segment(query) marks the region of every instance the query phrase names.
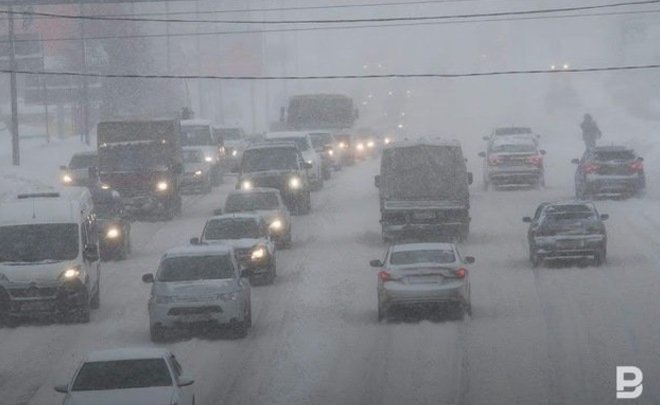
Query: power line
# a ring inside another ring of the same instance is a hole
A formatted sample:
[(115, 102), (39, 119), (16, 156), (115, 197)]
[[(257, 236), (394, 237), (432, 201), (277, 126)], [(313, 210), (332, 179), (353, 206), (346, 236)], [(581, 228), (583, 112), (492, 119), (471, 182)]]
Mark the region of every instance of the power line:
[[(660, 12), (660, 8), (651, 10), (623, 11), (592, 13), (585, 13), (566, 15), (539, 16), (483, 19), (427, 22), (400, 23), (384, 24), (354, 25), (320, 27), (288, 28), (268, 29), (266, 30), (256, 29), (225, 31), (202, 32), (196, 33), (170, 33), (169, 37), (185, 37), (250, 34), (261, 33), (291, 32), (320, 31), (356, 29), (421, 26), (485, 23), (494, 22), (503, 22), (583, 18), (609, 16), (632, 15), (656, 13)], [(121, 35), (89, 36), (84, 39), (88, 40), (117, 40), (151, 38), (163, 38), (168, 36), (168, 34), (138, 34), (134, 35)], [(58, 38), (26, 39), (16, 39), (15, 42), (34, 42), (38, 41), (47, 42), (72, 41), (80, 41), (81, 37), (62, 37)], [(9, 41), (0, 39), (0, 43), (8, 43)]]
[(646, 65), (612, 66), (600, 67), (574, 68), (559, 70), (546, 69), (479, 72), (449, 73), (402, 73), (355, 75), (320, 75), (298, 76), (230, 76), (208, 75), (158, 75), (136, 74), (122, 74), (63, 71), (41, 71), (0, 69), (0, 73), (12, 73), (30, 75), (86, 77), (103, 78), (146, 79), (205, 79), (238, 81), (249, 80), (315, 80), (322, 79), (326, 80), (347, 79), (379, 79), (402, 78), (461, 78), (495, 76), (554, 74), (605, 72), (660, 69), (660, 64), (648, 64)]
[(631, 2), (624, 2), (585, 6), (541, 9), (482, 13), (426, 16), (406, 17), (389, 17), (346, 19), (321, 19), (299, 20), (222, 20), (190, 19), (167, 19), (145, 18), (131, 18), (91, 15), (75, 15), (28, 11), (0, 11), (0, 14), (24, 15), (79, 20), (116, 21), (147, 22), (174, 23), (201, 23), (224, 24), (262, 24), (266, 25), (275, 24), (325, 24), (348, 23), (389, 22), (458, 19), (488, 17), (502, 17), (507, 16), (570, 12), (619, 7), (658, 4), (660, 0), (640, 0)]

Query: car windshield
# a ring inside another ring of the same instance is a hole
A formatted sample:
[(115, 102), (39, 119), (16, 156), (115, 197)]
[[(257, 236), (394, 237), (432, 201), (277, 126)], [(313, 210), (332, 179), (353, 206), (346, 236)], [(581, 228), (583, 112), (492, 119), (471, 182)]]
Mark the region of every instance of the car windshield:
[(168, 155), (160, 144), (144, 144), (142, 145), (116, 145), (105, 147), (99, 155), (99, 160), (100, 168), (104, 171), (110, 172), (117, 171), (132, 171), (158, 169), (160, 170), (165, 168), (167, 164), (164, 157)]
[(321, 151), (327, 145), (332, 144), (333, 138), (331, 134), (327, 133), (311, 133), (310, 136), (313, 146), (316, 151)]
[(96, 154), (77, 154), (72, 157), (68, 167), (71, 169), (81, 169), (98, 166), (98, 158)]
[(184, 150), (183, 153), (183, 159), (184, 163), (199, 163), (203, 161), (204, 155), (202, 151), (196, 150)]
[(109, 361), (87, 362), (82, 366), (72, 386), (72, 391), (94, 391), (173, 386), (173, 381), (169, 369), (164, 359), (144, 359)]
[(157, 280), (163, 282), (174, 282), (200, 280), (229, 279), (234, 277), (234, 271), (231, 259), (228, 255), (194, 255), (186, 256), (166, 258), (161, 264), (157, 274)]
[(281, 147), (275, 148), (266, 148), (252, 149), (248, 150), (244, 153), (241, 167), (243, 172), (254, 172), (274, 170), (299, 170), (298, 153), (294, 148), (290, 147), (285, 148)]
[(79, 253), (79, 242), (78, 225), (73, 223), (62, 223), (60, 224), (37, 224), (4, 226), (0, 227), (0, 262), (29, 262), (52, 261), (64, 261), (76, 259)]
[(495, 130), (495, 135), (499, 136), (504, 135), (509, 135), (528, 134), (532, 133), (531, 129), (530, 128), (522, 127), (511, 127), (507, 128), (499, 128)]
[(513, 143), (511, 144), (494, 144), (491, 149), (491, 152), (498, 153), (536, 153), (536, 145), (532, 144), (520, 143)]
[(576, 220), (596, 219), (596, 214), (590, 207), (583, 205), (567, 205), (549, 206), (544, 209), (543, 214), (545, 217), (544, 221), (551, 222), (569, 221)]
[(91, 189), (95, 212), (98, 218), (103, 219), (111, 219), (117, 216), (121, 212), (122, 204), (119, 193), (110, 189), (95, 188)]
[(309, 144), (306, 137), (278, 137), (274, 138), (268, 139), (268, 141), (273, 142), (288, 142), (296, 144), (296, 145), (301, 152), (307, 151), (309, 148)]
[(219, 136), (225, 141), (234, 141), (242, 139), (242, 134), (240, 129), (236, 128), (223, 128), (221, 129), (216, 129), (215, 128), (214, 133)]
[(455, 262), (455, 255), (453, 250), (431, 249), (425, 249), (421, 250), (396, 251), (391, 254), (390, 259), (390, 263), (393, 265), (408, 265), (424, 263), (429, 263), (446, 264)]
[(197, 126), (181, 126), (182, 143), (183, 146), (198, 146), (213, 145), (214, 143), (213, 141), (210, 127), (202, 125)]
[(225, 206), (226, 212), (236, 212), (262, 210), (273, 210), (279, 208), (279, 201), (276, 194), (273, 192), (256, 192), (252, 193), (230, 194), (227, 198)]
[(259, 238), (259, 230), (257, 222), (253, 219), (249, 218), (233, 218), (231, 219), (217, 219), (208, 221), (205, 228), (203, 239), (208, 240), (213, 240), (254, 239)]
[(597, 151), (594, 153), (595, 157), (595, 160), (602, 162), (621, 161), (628, 161), (633, 160), (637, 157), (634, 152), (630, 150), (617, 150), (613, 151)]

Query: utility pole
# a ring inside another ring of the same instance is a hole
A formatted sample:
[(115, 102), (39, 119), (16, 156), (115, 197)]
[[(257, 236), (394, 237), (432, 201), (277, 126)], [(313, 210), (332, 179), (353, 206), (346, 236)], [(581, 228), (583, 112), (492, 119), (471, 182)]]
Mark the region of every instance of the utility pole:
[[(88, 146), (90, 144), (89, 129), (89, 108), (88, 77), (86, 76), (88, 72), (87, 65), (86, 49), (85, 30), (85, 19), (81, 17), (80, 22), (81, 48), (82, 64), (82, 71), (83, 75), (82, 80), (82, 95), (81, 99), (82, 127), (82, 132), (81, 137)], [(84, 14), (84, 10), (82, 2), (79, 2), (79, 13), (82, 17)]]
[(170, 44), (171, 40), (170, 35), (170, 11), (169, 2), (165, 0), (166, 14), (166, 20), (167, 18), (166, 27), (166, 61), (167, 75), (171, 74), (171, 57)]
[[(201, 41), (199, 33), (199, 24), (196, 24), (195, 28), (196, 38), (196, 47), (197, 69), (200, 76), (202, 75), (202, 64), (201, 45)], [(203, 81), (200, 77), (197, 80), (198, 93), (199, 113), (199, 118), (206, 118), (204, 101), (203, 88)], [(197, 19), (201, 18), (199, 17), (199, 1), (195, 1), (195, 15)]]
[(13, 9), (11, 5), (8, 8), (8, 22), (10, 49), (10, 82), (11, 104), (11, 121), (12, 143), (12, 155), (13, 165), (18, 166), (20, 165), (19, 132), (18, 113), (17, 90), (16, 72), (17, 66), (15, 56), (15, 44), (14, 21)]

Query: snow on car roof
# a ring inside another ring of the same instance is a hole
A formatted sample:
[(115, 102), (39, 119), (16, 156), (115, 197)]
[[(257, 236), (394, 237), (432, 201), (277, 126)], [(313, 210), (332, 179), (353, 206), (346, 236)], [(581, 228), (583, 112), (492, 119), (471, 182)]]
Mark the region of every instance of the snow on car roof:
[(497, 146), (502, 145), (536, 145), (536, 141), (533, 137), (533, 135), (509, 135), (499, 136), (493, 140), (493, 145)]
[(206, 126), (206, 125), (210, 126), (212, 125), (212, 121), (204, 119), (191, 119), (187, 120), (181, 120), (180, 122), (181, 126)]
[(305, 137), (310, 133), (306, 131), (279, 131), (277, 132), (270, 132), (265, 134), (264, 138), (267, 139), (293, 138), (300, 137)]
[(231, 191), (228, 195), (241, 195), (259, 193), (274, 193), (279, 194), (280, 192), (279, 190), (275, 188), (258, 187), (247, 190), (243, 189)]
[(403, 147), (424, 146), (430, 145), (435, 146), (448, 146), (459, 147), (461, 146), (459, 141), (454, 139), (430, 138), (432, 139), (422, 138), (411, 140), (406, 140), (396, 141), (384, 146), (383, 149), (394, 149)]
[(214, 220), (235, 219), (250, 219), (259, 220), (263, 217), (259, 214), (246, 212), (238, 212), (240, 213), (236, 213), (224, 214), (211, 217), (209, 220)]
[(395, 245), (391, 247), (391, 252), (400, 252), (422, 250), (448, 250), (455, 251), (455, 245), (451, 243), (408, 243), (406, 244)]
[(279, 148), (291, 148), (298, 149), (295, 143), (291, 142), (261, 142), (259, 143), (251, 144), (246, 150), (266, 149)]
[(632, 151), (632, 149), (628, 147), (620, 145), (611, 145), (607, 146), (597, 146), (592, 150), (595, 152), (606, 152), (613, 151), (611, 152), (618, 151)]
[(160, 348), (146, 347), (137, 347), (131, 348), (108, 349), (89, 352), (85, 358), (85, 362), (114, 361), (140, 359), (145, 359), (164, 358), (168, 357), (171, 353), (169, 350)]
[(83, 214), (87, 215), (93, 206), (91, 194), (86, 187), (64, 187), (50, 188), (36, 188), (32, 191), (11, 196), (2, 200), (0, 204), (0, 224), (9, 225), (51, 223), (64, 223), (79, 222)]
[(172, 248), (168, 250), (164, 253), (163, 257), (175, 257), (188, 256), (211, 255), (226, 255), (232, 253), (232, 247), (228, 245), (216, 244), (211, 245), (189, 245)]

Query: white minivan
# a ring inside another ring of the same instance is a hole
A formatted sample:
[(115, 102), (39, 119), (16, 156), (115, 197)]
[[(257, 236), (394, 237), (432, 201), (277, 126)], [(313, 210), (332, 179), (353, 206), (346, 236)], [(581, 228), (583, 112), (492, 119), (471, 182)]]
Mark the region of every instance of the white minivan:
[(100, 301), (100, 266), (97, 229), (92, 198), (87, 188), (77, 187), (66, 187), (59, 190), (52, 190), (16, 195), (0, 202), (0, 321), (11, 326), (19, 318), (52, 315), (85, 323), (90, 320), (90, 308), (98, 308)]

